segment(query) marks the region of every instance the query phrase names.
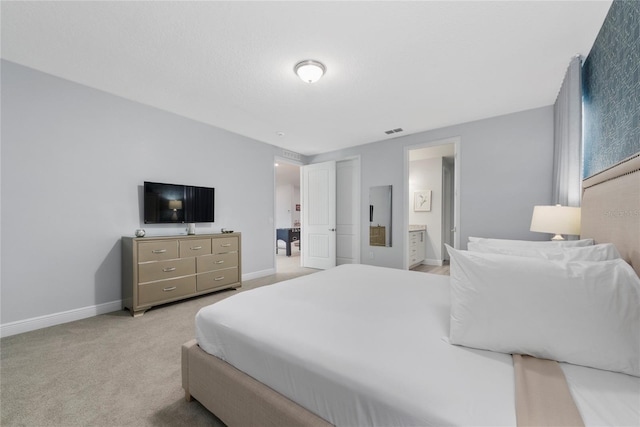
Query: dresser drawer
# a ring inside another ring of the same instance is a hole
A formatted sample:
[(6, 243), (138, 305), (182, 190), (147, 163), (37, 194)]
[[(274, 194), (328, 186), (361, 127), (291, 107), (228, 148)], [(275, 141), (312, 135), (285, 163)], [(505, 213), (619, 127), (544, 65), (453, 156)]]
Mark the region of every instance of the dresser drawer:
[(202, 255), (211, 254), (211, 239), (189, 239), (187, 240), (180, 240), (179, 245), (179, 254), (180, 258), (193, 257)]
[(200, 256), (196, 260), (196, 271), (199, 273), (213, 271), (227, 268), (236, 267), (238, 266), (238, 252), (232, 252), (221, 254)]
[(238, 282), (238, 268), (230, 268), (226, 269), (211, 272), (198, 274), (197, 277), (197, 291), (202, 291), (227, 285)]
[(134, 317), (140, 316), (151, 307), (176, 301), (198, 295), (215, 292), (232, 287), (236, 288), (241, 286), (242, 271), (241, 266), (241, 249), (242, 245), (240, 233), (210, 234), (146, 237), (122, 236), (122, 307), (129, 309)]
[(222, 238), (216, 238), (212, 239), (212, 253), (217, 254), (229, 252), (234, 251), (238, 251), (238, 237), (234, 237)]
[(157, 261), (178, 258), (178, 241), (174, 240), (163, 240), (159, 241), (142, 242), (138, 243), (138, 254), (137, 252), (138, 262)]
[(138, 282), (142, 283), (173, 278), (183, 276), (195, 274), (195, 258), (177, 259), (163, 261), (144, 263), (138, 265)]
[(185, 277), (138, 285), (138, 302), (140, 306), (159, 302), (190, 295), (196, 292), (196, 276), (188, 276), (190, 277)]

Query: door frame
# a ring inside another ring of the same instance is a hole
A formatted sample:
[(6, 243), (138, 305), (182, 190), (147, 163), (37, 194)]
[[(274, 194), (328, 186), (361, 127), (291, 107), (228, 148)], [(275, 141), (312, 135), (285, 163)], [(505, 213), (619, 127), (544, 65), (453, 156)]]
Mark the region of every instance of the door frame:
[[(460, 195), (461, 181), (460, 177), (461, 165), (461, 136), (450, 137), (421, 143), (404, 147), (404, 186), (405, 190), (403, 195), (404, 201), (404, 208), (403, 228), (405, 235), (408, 235), (409, 229), (410, 204), (411, 196), (409, 193), (410, 151), (420, 149), (433, 147), (441, 145), (450, 144), (454, 144), (454, 227), (456, 231), (454, 233), (454, 248), (460, 248)], [(404, 269), (409, 269), (409, 245), (405, 244), (403, 255), (403, 261)], [(406, 243), (409, 240), (404, 239)]]

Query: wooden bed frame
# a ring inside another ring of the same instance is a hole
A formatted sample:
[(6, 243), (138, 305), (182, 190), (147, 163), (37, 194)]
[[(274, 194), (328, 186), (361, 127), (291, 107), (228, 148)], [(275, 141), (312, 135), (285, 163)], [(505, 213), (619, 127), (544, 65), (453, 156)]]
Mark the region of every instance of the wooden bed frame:
[[(201, 350), (194, 339), (182, 345), (182, 383), (187, 401), (194, 397), (228, 426), (250, 426), (254, 425), (280, 427), (285, 426), (331, 426), (328, 422), (227, 363)], [(610, 168), (583, 181), (582, 222), (582, 238), (594, 238), (595, 243), (614, 243), (625, 260), (630, 263), (640, 276), (640, 152)]]

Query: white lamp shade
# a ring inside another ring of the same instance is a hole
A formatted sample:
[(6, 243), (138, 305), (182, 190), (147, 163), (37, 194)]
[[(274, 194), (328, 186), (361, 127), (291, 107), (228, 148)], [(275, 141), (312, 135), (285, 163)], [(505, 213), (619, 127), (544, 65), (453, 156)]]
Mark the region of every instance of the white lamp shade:
[(530, 230), (536, 232), (542, 232), (555, 234), (554, 240), (559, 235), (563, 234), (570, 235), (579, 235), (581, 226), (581, 212), (579, 207), (571, 207), (556, 205), (554, 206), (534, 206)]
[(304, 81), (308, 83), (312, 83), (318, 81), (323, 75), (326, 69), (323, 64), (317, 61), (311, 60), (306, 60), (298, 63), (294, 68), (295, 73)]
[(178, 200), (170, 200), (169, 203), (169, 209), (173, 209), (174, 210), (178, 209), (182, 209), (182, 201)]

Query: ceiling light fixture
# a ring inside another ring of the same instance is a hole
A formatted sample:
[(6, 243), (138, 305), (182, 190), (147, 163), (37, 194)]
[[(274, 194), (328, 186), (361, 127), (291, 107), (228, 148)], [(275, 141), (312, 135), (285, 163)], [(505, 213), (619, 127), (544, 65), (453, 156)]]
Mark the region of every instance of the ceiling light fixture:
[(294, 68), (295, 73), (305, 82), (309, 83), (313, 83), (319, 80), (323, 76), (326, 71), (326, 67), (318, 61), (312, 60), (305, 60), (296, 64)]

